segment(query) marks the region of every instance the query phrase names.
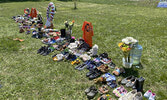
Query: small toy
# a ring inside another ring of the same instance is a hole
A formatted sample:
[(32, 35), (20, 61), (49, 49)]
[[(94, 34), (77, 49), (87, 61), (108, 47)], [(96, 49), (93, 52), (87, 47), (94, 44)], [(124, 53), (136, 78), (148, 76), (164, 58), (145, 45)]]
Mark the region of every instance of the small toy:
[(75, 60), (71, 62), (72, 65), (77, 64), (79, 64), (81, 61), (78, 59)]

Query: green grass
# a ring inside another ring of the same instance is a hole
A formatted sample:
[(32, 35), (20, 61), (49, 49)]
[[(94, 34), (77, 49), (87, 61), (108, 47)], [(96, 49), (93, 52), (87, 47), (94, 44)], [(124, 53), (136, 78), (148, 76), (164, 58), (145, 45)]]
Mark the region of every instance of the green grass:
[[(144, 91), (150, 89), (157, 94), (157, 100), (163, 100), (167, 99), (167, 76), (166, 69), (167, 65), (166, 61), (167, 57), (167, 49), (166, 44), (167, 40), (167, 31), (166, 24), (167, 20), (166, 9), (160, 8), (156, 8), (153, 4), (142, 6), (142, 2), (133, 2), (126, 0), (108, 0), (108, 2), (104, 2), (104, 0), (96, 0), (99, 2), (95, 2), (94, 0), (87, 0), (84, 2), (77, 2), (78, 9), (73, 11), (73, 2), (64, 2), (54, 1), (57, 7), (57, 12), (55, 15), (54, 24), (55, 28), (59, 29), (64, 27), (64, 21), (68, 20), (70, 21), (74, 19), (75, 23), (73, 30), (74, 34), (77, 38), (82, 37), (82, 33), (81, 29), (82, 25), (85, 20), (92, 22), (94, 31), (93, 43), (99, 45), (99, 53), (107, 52), (114, 62), (118, 67), (122, 67), (121, 59), (123, 56), (117, 45), (121, 40), (123, 38), (127, 36), (131, 36), (139, 40), (139, 42), (143, 47), (143, 53), (141, 61), (142, 61), (143, 69), (139, 69), (127, 70), (127, 75), (133, 74), (138, 77), (142, 76), (145, 78)], [(34, 99), (45, 100), (86, 100), (86, 97), (84, 93), (84, 90), (94, 83), (90, 81), (85, 77), (87, 70), (79, 71), (75, 70), (73, 66), (68, 62), (53, 62), (51, 56), (56, 53), (52, 53), (46, 57), (36, 54), (37, 50), (43, 45), (39, 39), (31, 38), (31, 35), (21, 34), (20, 35), (18, 25), (10, 18), (16, 15), (23, 14), (23, 9), (27, 7), (34, 7), (41, 11), (44, 18), (46, 15), (46, 8), (49, 2), (14, 2), (10, 3), (1, 3), (0, 6), (0, 66), (0, 84), (3, 86), (0, 90), (0, 99), (3, 100), (9, 99), (10, 100), (30, 100)], [(24, 42), (12, 41), (12, 39), (17, 37), (21, 38), (26, 40)], [(110, 93), (113, 98), (117, 98), (111, 92)], [(112, 69), (110, 72), (114, 71)], [(97, 99), (98, 95), (95, 99)]]

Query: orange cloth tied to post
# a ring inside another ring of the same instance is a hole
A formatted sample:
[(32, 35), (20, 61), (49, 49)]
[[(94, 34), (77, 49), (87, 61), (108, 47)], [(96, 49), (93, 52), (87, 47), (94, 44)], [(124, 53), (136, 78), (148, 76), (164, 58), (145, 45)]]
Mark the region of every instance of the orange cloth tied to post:
[(82, 28), (83, 34), (83, 38), (86, 43), (87, 43), (91, 48), (93, 44), (92, 43), (92, 36), (94, 35), (93, 32), (93, 27), (91, 23), (91, 22), (84, 21)]
[(37, 11), (36, 8), (32, 8), (31, 11), (30, 15), (32, 19), (33, 18), (35, 17), (36, 19), (37, 15)]

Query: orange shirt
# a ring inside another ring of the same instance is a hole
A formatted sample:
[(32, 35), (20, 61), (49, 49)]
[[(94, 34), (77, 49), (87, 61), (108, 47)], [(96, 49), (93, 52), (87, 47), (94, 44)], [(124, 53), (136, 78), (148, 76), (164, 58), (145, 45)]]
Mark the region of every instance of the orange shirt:
[(91, 22), (84, 21), (82, 28), (83, 34), (83, 38), (86, 43), (91, 47), (92, 47), (92, 36), (94, 35), (93, 32), (93, 27), (91, 23)]

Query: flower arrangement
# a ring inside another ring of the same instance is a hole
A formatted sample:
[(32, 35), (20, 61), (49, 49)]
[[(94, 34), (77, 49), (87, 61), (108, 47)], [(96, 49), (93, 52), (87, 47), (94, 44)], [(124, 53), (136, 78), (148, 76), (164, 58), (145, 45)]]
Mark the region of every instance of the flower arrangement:
[(125, 61), (126, 62), (130, 63), (130, 51), (135, 43), (138, 41), (132, 37), (127, 37), (123, 39), (122, 38), (122, 42), (118, 44), (118, 45), (123, 53)]

